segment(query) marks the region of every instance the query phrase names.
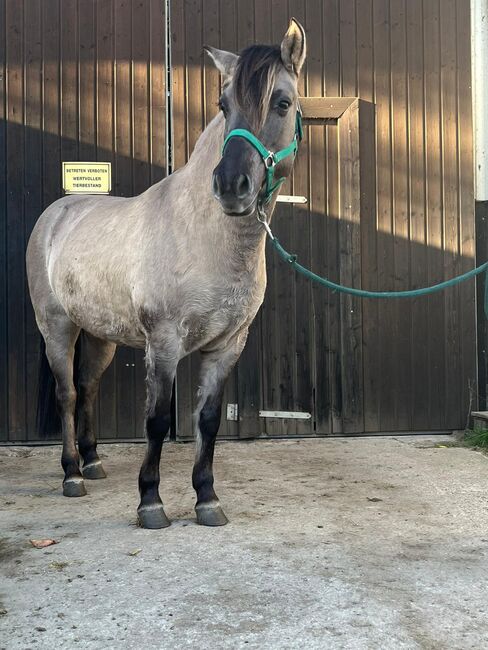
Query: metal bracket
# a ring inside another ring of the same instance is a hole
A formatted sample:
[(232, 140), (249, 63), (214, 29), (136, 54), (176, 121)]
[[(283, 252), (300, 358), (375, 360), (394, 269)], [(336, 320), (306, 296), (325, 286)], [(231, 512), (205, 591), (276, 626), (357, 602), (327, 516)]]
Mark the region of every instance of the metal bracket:
[(304, 196), (287, 195), (283, 195), (279, 194), (277, 198), (277, 202), (282, 203), (302, 204), (306, 204), (308, 199)]
[(227, 420), (230, 421), (237, 421), (239, 420), (238, 409), (238, 404), (227, 403)]
[(312, 416), (311, 413), (303, 412), (277, 411), (266, 411), (262, 410), (264, 411), (259, 411), (259, 417), (266, 418), (271, 418), (294, 419), (311, 419)]

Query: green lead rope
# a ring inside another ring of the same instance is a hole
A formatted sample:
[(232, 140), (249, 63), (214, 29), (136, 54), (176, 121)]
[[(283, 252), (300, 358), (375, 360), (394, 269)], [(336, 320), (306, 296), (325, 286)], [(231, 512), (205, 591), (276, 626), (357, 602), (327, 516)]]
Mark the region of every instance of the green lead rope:
[(475, 268), (461, 275), (432, 286), (417, 289), (401, 291), (371, 291), (344, 286), (331, 281), (314, 273), (297, 262), (297, 256), (289, 253), (284, 249), (276, 238), (268, 231), (271, 242), (282, 259), (289, 264), (299, 273), (312, 280), (337, 292), (344, 293), (360, 297), (385, 299), (394, 298), (410, 298), (432, 294), (458, 284), (478, 275), (485, 272), (484, 298), (484, 308), (485, 316), (488, 320), (488, 261)]

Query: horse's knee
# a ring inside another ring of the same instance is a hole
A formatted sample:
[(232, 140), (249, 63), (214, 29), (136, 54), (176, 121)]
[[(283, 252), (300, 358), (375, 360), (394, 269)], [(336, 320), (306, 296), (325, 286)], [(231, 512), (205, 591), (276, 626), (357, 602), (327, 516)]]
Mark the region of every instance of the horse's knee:
[(77, 395), (76, 390), (72, 387), (60, 387), (59, 384), (56, 388), (56, 399), (58, 408), (61, 413), (66, 412), (70, 413), (70, 412), (74, 411), (76, 403)]
[(148, 415), (146, 421), (146, 432), (149, 440), (156, 440), (160, 437), (164, 437), (169, 430), (171, 423), (171, 413), (169, 409), (165, 408), (160, 410), (156, 409), (152, 415)]

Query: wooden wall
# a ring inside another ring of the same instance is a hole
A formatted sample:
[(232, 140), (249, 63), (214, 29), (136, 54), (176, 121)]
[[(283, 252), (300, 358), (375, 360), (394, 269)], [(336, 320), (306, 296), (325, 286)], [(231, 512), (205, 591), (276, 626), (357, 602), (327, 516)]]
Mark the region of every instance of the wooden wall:
[[(34, 440), (39, 337), (26, 287), (24, 253), (29, 233), (42, 210), (61, 195), (61, 161), (111, 161), (113, 166), (113, 193), (128, 196), (141, 192), (164, 175), (166, 167), (165, 120), (165, 28), (163, 0), (0, 0), (0, 403), (0, 440)], [(144, 370), (142, 356), (129, 349), (119, 349), (116, 359), (103, 378), (98, 416), (101, 437), (143, 437)]]
[[(459, 0), (171, 0), (173, 138), (170, 144), (176, 168), (185, 162), (199, 134), (217, 110), (219, 76), (201, 50), (204, 43), (236, 51), (253, 42), (279, 42), (291, 15), (305, 24), (310, 52), (300, 85), (302, 95), (359, 97), (374, 107), (374, 119), (365, 122), (359, 133), (371, 146), (361, 146), (360, 210), (349, 215), (360, 222), (359, 254), (352, 265), (345, 235), (350, 224), (341, 183), (340, 125), (308, 127), (295, 174), (286, 191), (308, 196), (308, 207), (279, 207), (273, 223), (284, 244), (320, 272), (373, 289), (404, 289), (437, 282), (473, 267), (474, 258), (474, 215), (470, 67), (469, 2)], [(34, 419), (39, 339), (25, 284), (24, 253), (29, 232), (43, 208), (61, 195), (60, 174), (62, 160), (107, 160), (113, 163), (115, 194), (137, 194), (166, 173), (164, 41), (163, 0), (0, 0), (0, 440), (35, 440)], [(239, 402), (242, 420), (224, 425), (225, 436), (265, 434), (306, 435), (336, 433), (446, 430), (464, 427), (476, 373), (474, 285), (467, 284), (427, 299), (404, 302), (362, 302), (360, 306), (310, 285), (269, 255), (269, 287), (265, 303), (238, 368), (229, 382), (225, 402)], [(143, 367), (141, 355), (122, 348), (103, 380), (98, 414), (101, 437), (131, 438), (142, 435)], [(190, 436), (197, 362), (193, 359), (183, 362), (178, 384), (179, 432), (182, 438)], [(308, 423), (258, 420), (259, 408), (310, 411), (314, 416)]]
[[(375, 106), (371, 148), (364, 153), (362, 185), (373, 190), (371, 200), (365, 195), (360, 216), (360, 285), (371, 290), (398, 290), (430, 285), (472, 268), (475, 258), (469, 4), (464, 0), (252, 0), (184, 0), (172, 3), (173, 105), (176, 165), (183, 165), (201, 130), (215, 113), (220, 81), (210, 62), (202, 57), (203, 43), (236, 51), (253, 42), (279, 43), (291, 15), (299, 19), (307, 30), (308, 59), (300, 84), (301, 94), (311, 96), (356, 96)], [(268, 257), (269, 285), (264, 306), (232, 383), (228, 401), (251, 394), (252, 408), (312, 411), (312, 422), (268, 421), (259, 424), (261, 433), (296, 434), (448, 430), (465, 427), (471, 392), (476, 393), (476, 347), (474, 282), (428, 298), (405, 301), (363, 301), (351, 321), (342, 298), (311, 286), (277, 261), (270, 250)], [(318, 127), (309, 127), (289, 190), (309, 197), (308, 208), (279, 207), (273, 226), (287, 248), (298, 252), (301, 260), (333, 278), (354, 278), (341, 242), (342, 214), (333, 188), (338, 170), (337, 136)], [(358, 363), (353, 368), (344, 366), (344, 345), (359, 347)], [(196, 378), (191, 362), (180, 379), (185, 395)], [(244, 421), (240, 427), (246, 436), (248, 429)]]

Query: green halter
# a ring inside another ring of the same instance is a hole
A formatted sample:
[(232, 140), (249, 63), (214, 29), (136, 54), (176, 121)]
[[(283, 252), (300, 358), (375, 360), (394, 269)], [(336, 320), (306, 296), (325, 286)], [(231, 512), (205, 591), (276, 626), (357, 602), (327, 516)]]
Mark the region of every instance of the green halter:
[(285, 180), (284, 177), (274, 180), (274, 173), (276, 165), (284, 159), (291, 155), (295, 156), (297, 152), (299, 143), (303, 138), (302, 115), (299, 107), (296, 114), (295, 131), (293, 141), (287, 147), (277, 152), (272, 152), (267, 149), (255, 135), (246, 129), (235, 129), (229, 132), (224, 141), (222, 150), (222, 154), (224, 153), (226, 146), (230, 139), (234, 137), (241, 137), (248, 141), (258, 152), (262, 159), (266, 169), (266, 187), (264, 200), (264, 204), (268, 204), (273, 194), (282, 184)]

